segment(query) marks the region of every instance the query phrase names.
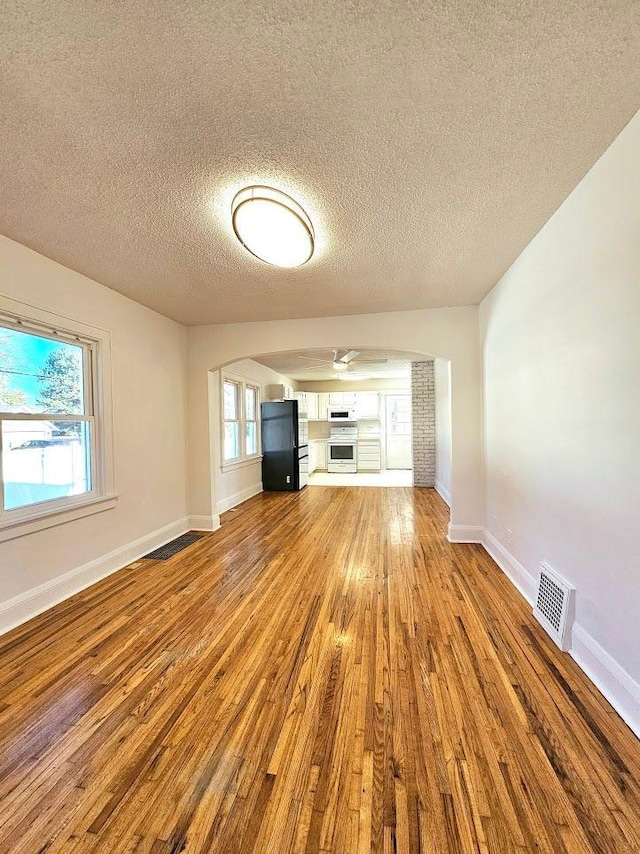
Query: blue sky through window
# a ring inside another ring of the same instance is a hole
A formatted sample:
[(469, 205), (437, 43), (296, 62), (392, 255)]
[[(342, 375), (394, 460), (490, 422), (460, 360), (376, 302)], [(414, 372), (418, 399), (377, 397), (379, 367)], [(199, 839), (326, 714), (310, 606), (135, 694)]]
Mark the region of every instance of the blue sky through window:
[(6, 380), (6, 389), (11, 392), (22, 392), (26, 398), (26, 406), (35, 408), (40, 385), (41, 372), (49, 355), (56, 350), (67, 350), (81, 357), (81, 348), (74, 345), (7, 328), (0, 328), (0, 373)]

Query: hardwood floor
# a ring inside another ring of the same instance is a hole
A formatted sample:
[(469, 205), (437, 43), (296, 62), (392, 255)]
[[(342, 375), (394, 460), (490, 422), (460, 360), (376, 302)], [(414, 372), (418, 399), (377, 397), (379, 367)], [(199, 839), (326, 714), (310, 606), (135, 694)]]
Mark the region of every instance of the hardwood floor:
[(462, 852), (574, 854), (636, 854), (640, 849), (640, 744), (568, 656), (559, 652), (530, 616), (529, 608), (480, 546), (450, 545), (445, 538), (445, 505), (433, 490), (317, 487), (298, 494), (260, 495), (223, 517), (223, 528), (166, 562), (139, 561), (0, 639), (0, 852), (223, 852), (227, 854)]

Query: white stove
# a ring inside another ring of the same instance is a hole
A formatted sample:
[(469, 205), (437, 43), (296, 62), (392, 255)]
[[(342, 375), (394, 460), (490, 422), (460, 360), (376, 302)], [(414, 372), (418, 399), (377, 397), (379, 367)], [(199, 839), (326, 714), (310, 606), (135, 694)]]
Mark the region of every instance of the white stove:
[(331, 473), (355, 473), (357, 469), (357, 426), (354, 422), (350, 424), (331, 425), (330, 437), (327, 442), (327, 470)]

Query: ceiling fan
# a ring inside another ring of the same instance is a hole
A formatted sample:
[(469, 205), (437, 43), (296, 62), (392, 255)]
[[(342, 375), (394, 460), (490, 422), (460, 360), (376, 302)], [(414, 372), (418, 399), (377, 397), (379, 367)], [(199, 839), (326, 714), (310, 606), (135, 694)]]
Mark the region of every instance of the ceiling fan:
[(349, 370), (352, 365), (379, 364), (387, 363), (388, 359), (357, 359), (361, 352), (353, 350), (345, 351), (342, 356), (338, 355), (341, 351), (337, 349), (332, 349), (332, 359), (323, 359), (301, 355), (297, 357), (303, 360), (318, 363), (313, 366), (309, 366), (309, 369), (322, 369), (326, 370), (325, 365), (331, 365), (334, 370), (339, 371)]

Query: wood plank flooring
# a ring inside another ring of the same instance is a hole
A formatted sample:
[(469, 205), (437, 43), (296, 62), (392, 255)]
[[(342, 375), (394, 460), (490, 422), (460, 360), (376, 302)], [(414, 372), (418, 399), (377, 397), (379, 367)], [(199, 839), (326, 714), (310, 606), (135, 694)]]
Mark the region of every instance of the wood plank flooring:
[(227, 854), (363, 854), (544, 852), (550, 854), (635, 854), (640, 851), (640, 743), (567, 655), (561, 654), (531, 618), (528, 606), (479, 546), (451, 545), (445, 540), (446, 506), (432, 489), (315, 487), (298, 494), (259, 495), (223, 517), (223, 528), (166, 562), (139, 561), (0, 639), (0, 852), (149, 852), (223, 852)]

